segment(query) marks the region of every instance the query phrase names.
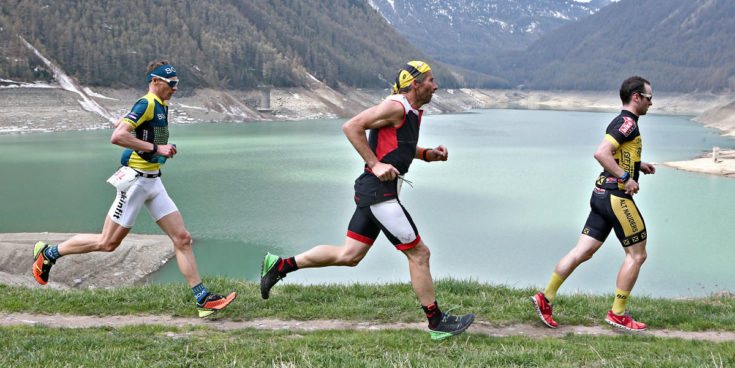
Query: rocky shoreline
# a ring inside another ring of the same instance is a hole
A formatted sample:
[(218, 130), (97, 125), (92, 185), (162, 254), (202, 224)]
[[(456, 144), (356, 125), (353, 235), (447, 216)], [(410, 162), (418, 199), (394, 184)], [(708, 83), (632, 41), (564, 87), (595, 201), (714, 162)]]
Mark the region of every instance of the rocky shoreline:
[(115, 252), (97, 252), (60, 258), (51, 272), (48, 285), (42, 286), (35, 281), (32, 271), (34, 244), (38, 241), (57, 244), (70, 238), (75, 234), (59, 233), (0, 233), (0, 284), (28, 287), (43, 287), (57, 289), (76, 288), (88, 289), (127, 286), (143, 283), (153, 273), (175, 256), (172, 241), (164, 235), (129, 234)]
[[(389, 94), (388, 89), (331, 88), (315, 79), (307, 88), (276, 88), (236, 91), (205, 89), (179, 91), (170, 102), (170, 121), (174, 124), (225, 122), (303, 121), (311, 119), (336, 118), (349, 118), (366, 108), (377, 104)], [(75, 85), (71, 86), (38, 83), (32, 84), (17, 83), (4, 80), (0, 84), (0, 135), (73, 130), (110, 129), (117, 118), (128, 112), (135, 100), (145, 93), (144, 89), (93, 88)], [(617, 91), (545, 91), (466, 89), (444, 89), (440, 88), (429, 105), (425, 106), (426, 114), (455, 113), (475, 109), (525, 109), (616, 112), (621, 107)], [(675, 94), (657, 93), (650, 114), (689, 115), (706, 126), (721, 130), (726, 135), (735, 136), (735, 94), (717, 94), (705, 93)], [(679, 169), (728, 176), (735, 170), (735, 158), (722, 154), (716, 162), (710, 157), (711, 165), (703, 158), (662, 164)]]
[[(315, 80), (309, 88), (281, 88), (234, 91), (207, 89), (179, 91), (170, 102), (170, 121), (174, 124), (218, 122), (291, 121), (328, 118), (348, 118), (369, 107), (378, 103), (388, 95), (388, 89), (331, 88)], [(135, 100), (144, 94), (146, 90), (80, 87), (71, 89), (51, 84), (15, 85), (6, 83), (0, 86), (0, 134), (19, 134), (37, 132), (111, 128), (115, 119), (128, 112)], [(430, 104), (425, 107), (426, 114), (453, 113), (476, 109), (535, 109), (616, 112), (621, 106), (616, 92), (574, 91), (543, 91), (464, 89), (439, 89)], [(731, 132), (735, 130), (735, 120), (723, 107), (735, 100), (735, 95), (697, 94), (657, 94), (651, 113), (659, 114), (701, 116), (704, 124)], [(89, 101), (95, 105), (95, 109), (89, 109)]]

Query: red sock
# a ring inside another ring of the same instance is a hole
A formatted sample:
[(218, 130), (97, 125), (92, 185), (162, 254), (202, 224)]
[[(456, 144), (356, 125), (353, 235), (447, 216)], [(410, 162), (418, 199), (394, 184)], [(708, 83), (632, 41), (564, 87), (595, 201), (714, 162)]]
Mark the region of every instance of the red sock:
[(295, 257), (289, 257), (291, 258), (281, 259), (280, 263), (278, 267), (278, 272), (284, 275), (290, 272), (292, 272), (298, 269), (298, 267), (296, 264)]

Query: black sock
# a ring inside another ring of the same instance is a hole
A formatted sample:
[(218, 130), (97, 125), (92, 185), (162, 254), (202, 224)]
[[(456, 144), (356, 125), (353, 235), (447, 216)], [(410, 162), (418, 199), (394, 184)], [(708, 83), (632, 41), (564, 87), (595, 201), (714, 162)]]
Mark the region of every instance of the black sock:
[(423, 309), (428, 319), (429, 327), (433, 328), (437, 326), (441, 322), (442, 314), (440, 310), (436, 301), (428, 306), (422, 306), (422, 310)]
[(281, 261), (278, 267), (278, 272), (283, 275), (297, 270), (298, 268), (297, 263), (296, 265), (295, 257), (291, 257), (289, 258), (281, 259)]

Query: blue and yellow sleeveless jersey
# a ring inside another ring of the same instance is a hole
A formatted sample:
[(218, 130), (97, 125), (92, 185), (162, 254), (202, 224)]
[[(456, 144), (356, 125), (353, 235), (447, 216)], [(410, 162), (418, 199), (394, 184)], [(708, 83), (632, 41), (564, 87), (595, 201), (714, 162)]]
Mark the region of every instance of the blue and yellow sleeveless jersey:
[[(154, 94), (150, 92), (137, 101), (130, 112), (123, 118), (123, 122), (131, 126), (135, 137), (144, 141), (161, 145), (168, 144), (169, 132), (167, 119), (168, 107), (167, 103)], [(158, 170), (165, 161), (165, 157), (157, 155), (151, 152), (137, 151), (130, 149), (126, 149), (123, 153), (121, 160), (122, 165), (141, 170), (152, 171)]]

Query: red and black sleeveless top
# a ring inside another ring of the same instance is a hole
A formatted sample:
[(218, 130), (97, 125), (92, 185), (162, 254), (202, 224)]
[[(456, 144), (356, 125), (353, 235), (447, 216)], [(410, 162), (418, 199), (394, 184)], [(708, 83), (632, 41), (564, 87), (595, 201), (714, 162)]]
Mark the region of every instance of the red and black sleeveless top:
[[(416, 153), (419, 131), (423, 110), (418, 110), (412, 107), (403, 94), (397, 94), (387, 98), (401, 104), (404, 109), (404, 120), (399, 126), (387, 126), (370, 130), (368, 138), (369, 146), (380, 162), (390, 164), (396, 168), (401, 175), (407, 173)], [(397, 178), (391, 181), (381, 182), (371, 171), (369, 167), (365, 164), (365, 171), (355, 182), (355, 200), (359, 207), (367, 206), (397, 197)]]

